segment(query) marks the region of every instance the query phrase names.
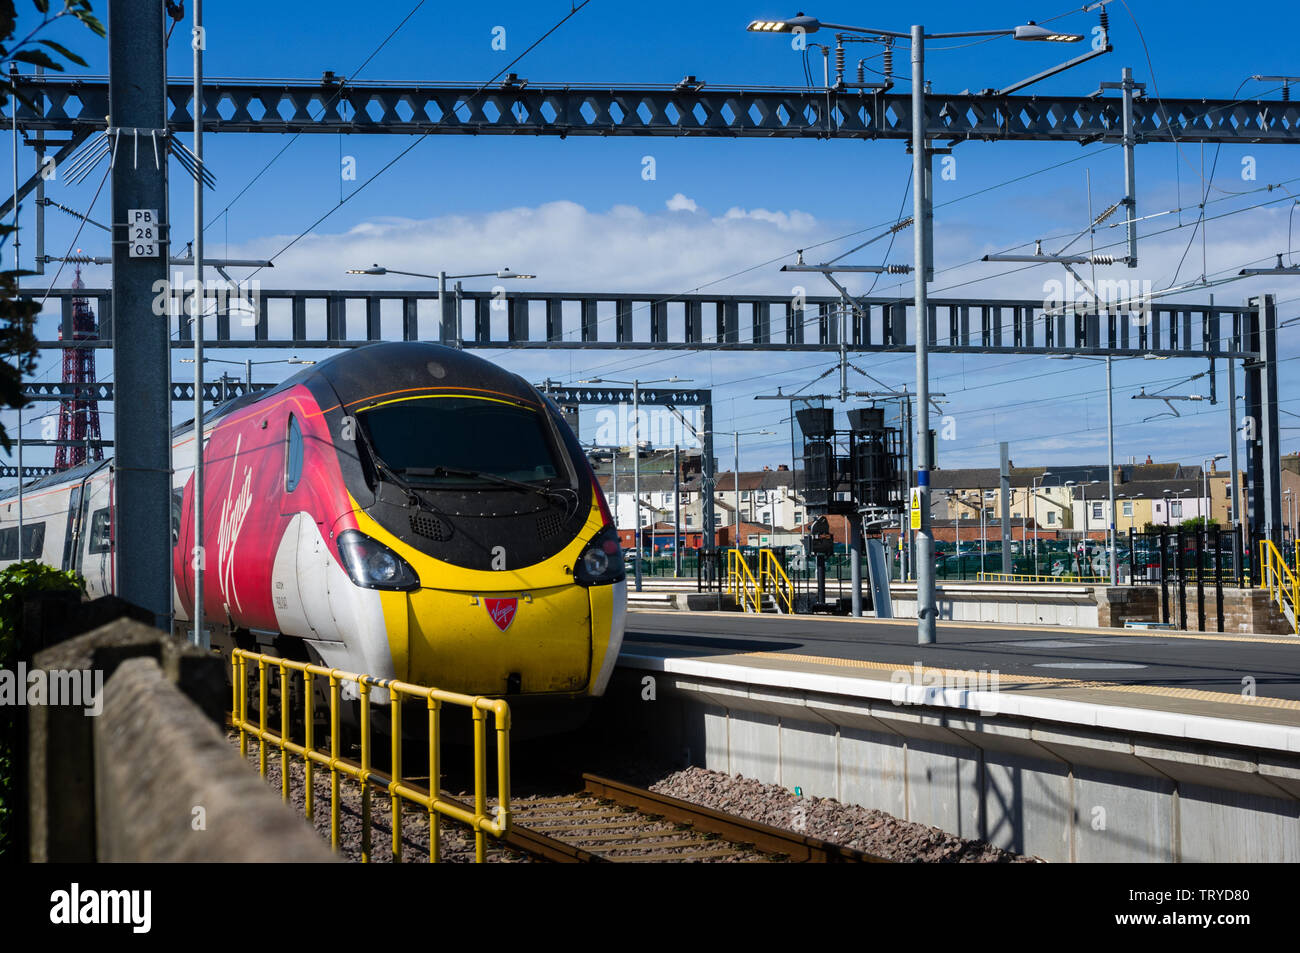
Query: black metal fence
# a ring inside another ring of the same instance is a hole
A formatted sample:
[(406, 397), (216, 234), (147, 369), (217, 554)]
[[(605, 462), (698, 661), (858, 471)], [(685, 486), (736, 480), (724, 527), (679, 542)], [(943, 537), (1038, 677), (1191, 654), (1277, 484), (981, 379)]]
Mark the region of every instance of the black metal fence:
[(1187, 630), (1190, 607), (1194, 605), (1198, 631), (1207, 630), (1207, 603), (1212, 605), (1211, 617), (1216, 620), (1215, 631), (1224, 631), (1224, 587), (1249, 588), (1259, 583), (1256, 554), (1259, 542), (1243, 528), (1238, 529), (1170, 527), (1143, 532), (1129, 530), (1127, 551), (1129, 584), (1160, 586), (1160, 621)]

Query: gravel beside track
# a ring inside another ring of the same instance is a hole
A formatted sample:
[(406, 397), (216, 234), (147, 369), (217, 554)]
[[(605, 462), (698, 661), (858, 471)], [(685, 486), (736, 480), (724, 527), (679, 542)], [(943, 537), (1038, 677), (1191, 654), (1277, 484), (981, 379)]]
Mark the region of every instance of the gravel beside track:
[[(362, 854), (362, 814), (360, 784), (349, 778), (340, 778), (339, 855), (346, 860), (360, 863)], [(371, 789), (371, 847), (370, 862), (389, 863), (393, 861), (390, 799), (384, 792)], [(405, 804), (402, 822), (402, 862), (428, 862), (429, 838), (428, 818), (424, 811)], [(440, 858), (441, 862), (470, 863), (474, 861), (474, 837), (467, 827), (444, 817), (440, 823)], [(313, 768), (313, 827), (328, 844), (330, 836), (330, 771), (318, 765)], [(289, 803), (297, 814), (305, 819), (305, 773), (301, 757), (289, 756)], [(487, 855), (488, 862), (523, 863), (532, 862), (532, 858), (512, 850), (499, 848), (489, 836)], [(268, 746), (267, 784), (278, 794), (281, 790), (280, 757), (278, 747)], [(258, 740), (250, 737), (248, 745), (248, 761), (253, 770), (258, 770)], [(451, 791), (452, 796), (469, 803), (473, 801), (473, 793)], [(229, 731), (228, 735), (238, 748), (238, 732)], [(407, 776), (407, 780), (419, 785), (424, 779)]]
[[(649, 777), (643, 764), (635, 771), (605, 771), (608, 775), (661, 793), (723, 812), (901, 862), (926, 863), (1000, 863), (1041, 861), (999, 849), (982, 841), (965, 840), (930, 826), (897, 818), (882, 811), (842, 803), (834, 799), (796, 795), (783, 787), (695, 767), (674, 771), (656, 769)], [(547, 833), (544, 817), (558, 799), (553, 795), (579, 787), (557, 777), (527, 790), (518, 785), (511, 805), (517, 822)], [(362, 821), (360, 786), (355, 780), (340, 779), (340, 856), (346, 860), (360, 862)], [(386, 793), (371, 789), (371, 862), (392, 862), (391, 805)], [(403, 862), (428, 861), (429, 827), (426, 813), (406, 805), (403, 814)], [(474, 839), (468, 828), (445, 817), (440, 824), (442, 861), (466, 864), (474, 861)], [(327, 842), (330, 835), (330, 779), (328, 770), (317, 765), (313, 772), (313, 827)], [(290, 805), (302, 817), (306, 798), (302, 759), (289, 757)], [(658, 831), (642, 829), (635, 839), (671, 843), (666, 851), (692, 851), (680, 842), (681, 829), (665, 823)], [(502, 848), (488, 837), (488, 862), (529, 863), (534, 858), (509, 848)], [(268, 749), (267, 783), (277, 794), (281, 790), (279, 749), (273, 746)], [(630, 837), (641, 825), (629, 814), (627, 827), (612, 826), (601, 831)], [(698, 857), (703, 862), (777, 859), (752, 853), (747, 856)], [(248, 762), (257, 771), (259, 743), (250, 736)], [(466, 803), (472, 802), (472, 792), (451, 789), (448, 793)], [(591, 811), (599, 806), (594, 800), (580, 807)], [(229, 738), (237, 746), (239, 733), (230, 731)], [(611, 825), (622, 816), (599, 819)], [(408, 779), (419, 785), (423, 779), (408, 775)]]
[(785, 788), (742, 777), (693, 767), (675, 772), (649, 786), (651, 790), (739, 816), (901, 862), (934, 863), (970, 862), (981, 863), (1038, 862), (1035, 858), (1012, 854), (981, 841), (965, 840), (927, 825), (901, 820), (881, 811), (842, 803), (833, 799), (796, 795)]

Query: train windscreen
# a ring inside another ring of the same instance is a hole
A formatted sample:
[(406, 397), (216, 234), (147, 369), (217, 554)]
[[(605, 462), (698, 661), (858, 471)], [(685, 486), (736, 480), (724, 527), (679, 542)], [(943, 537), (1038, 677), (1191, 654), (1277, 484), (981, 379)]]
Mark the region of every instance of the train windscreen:
[(568, 472), (557, 459), (547, 432), (548, 425), (541, 411), (494, 399), (458, 396), (393, 401), (360, 412), (357, 417), (381, 463), (408, 482), (426, 485), (467, 485), (496, 478), (526, 483), (547, 484)]

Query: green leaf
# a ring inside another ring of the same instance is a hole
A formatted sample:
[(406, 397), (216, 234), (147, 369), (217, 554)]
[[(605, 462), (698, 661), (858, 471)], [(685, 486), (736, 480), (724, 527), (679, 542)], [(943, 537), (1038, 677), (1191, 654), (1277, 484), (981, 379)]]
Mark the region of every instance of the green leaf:
[(63, 71), (63, 66), (42, 51), (36, 50), (20, 50), (13, 55), (14, 60), (33, 64), (57, 71)]
[(106, 30), (100, 21), (91, 13), (88, 11), (74, 11), (74, 15), (80, 20), (97, 35), (101, 37), (106, 37)]
[(70, 51), (57, 42), (50, 40), (39, 40), (40, 43), (54, 50), (65, 58), (79, 66), (88, 68), (87, 62), (76, 54)]

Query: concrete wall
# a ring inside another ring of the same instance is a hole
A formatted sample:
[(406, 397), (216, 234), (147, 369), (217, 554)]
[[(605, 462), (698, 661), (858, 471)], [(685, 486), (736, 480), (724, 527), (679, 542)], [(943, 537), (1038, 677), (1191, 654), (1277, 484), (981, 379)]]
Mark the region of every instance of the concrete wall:
[(274, 860), (329, 861), (333, 855), (302, 818), (293, 815), (234, 752), (219, 728), (229, 694), (222, 660), (136, 621), (120, 620), (38, 653), (33, 664), (46, 672), (87, 672), (102, 685), (92, 714), (83, 706), (45, 704), (30, 708), (29, 763), (30, 858), (38, 862), (145, 861), (237, 862)]
[[(939, 618), (943, 620), (1008, 624), (1034, 624), (1079, 627), (1094, 627), (1098, 625), (1098, 606), (1090, 586), (1000, 586), (993, 584), (963, 586), (952, 584), (940, 584), (936, 592), (936, 604)], [(894, 618), (916, 618), (916, 588), (914, 584), (896, 584), (891, 585)]]
[[(1300, 861), (1300, 731), (1214, 725), (1222, 719), (1196, 719), (1057, 701), (1059, 719), (984, 713), (959, 706), (969, 696), (952, 695), (953, 706), (895, 703), (885, 700), (665, 671), (690, 665), (682, 659), (665, 666), (624, 661), (605, 700), (623, 724), (635, 727), (665, 755), (685, 762), (863, 806), (1054, 862)], [(656, 680), (656, 701), (642, 701), (642, 679), (648, 674)], [(1203, 729), (1201, 741), (1178, 736)], [(1239, 735), (1249, 743), (1213, 741)]]

